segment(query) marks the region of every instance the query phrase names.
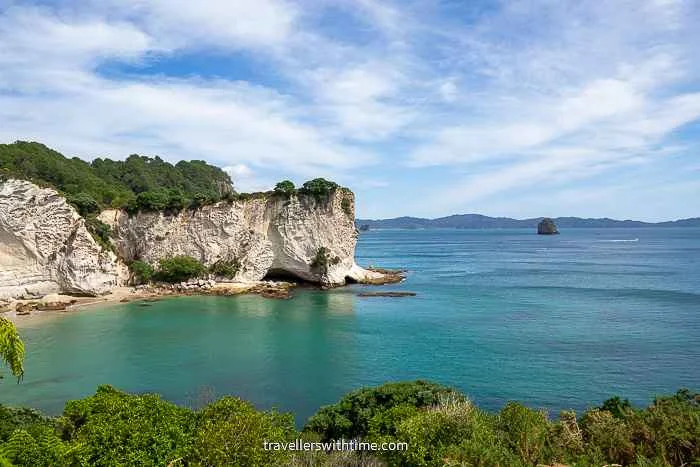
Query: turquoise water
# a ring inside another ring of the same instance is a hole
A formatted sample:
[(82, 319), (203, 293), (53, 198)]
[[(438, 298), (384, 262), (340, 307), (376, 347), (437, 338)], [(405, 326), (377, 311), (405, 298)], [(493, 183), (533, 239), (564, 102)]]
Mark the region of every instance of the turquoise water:
[(356, 293), (367, 288), (356, 286), (324, 292), (302, 288), (289, 302), (250, 297), (183, 297), (141, 306), (134, 303), (72, 313), (53, 313), (20, 321), (19, 325), (27, 346), (26, 377), (19, 386), (7, 378), (2, 384), (0, 403), (38, 407), (51, 414), (59, 413), (65, 401), (93, 394), (97, 385), (108, 383), (130, 392), (158, 392), (171, 401), (194, 406), (211, 395), (236, 394), (262, 407), (294, 411), (300, 424), (323, 404), (332, 403), (349, 390), (390, 380), (429, 379), (459, 387), (482, 406), (494, 410), (511, 398), (552, 410), (589, 407), (616, 393), (645, 404), (656, 394), (672, 392), (681, 387), (700, 388), (700, 229), (571, 229), (558, 236), (537, 236), (526, 230), (467, 231), (463, 230), (372, 231), (362, 235), (358, 247), (358, 263), (410, 269), (405, 283), (369, 289), (415, 291), (416, 298), (357, 298)]

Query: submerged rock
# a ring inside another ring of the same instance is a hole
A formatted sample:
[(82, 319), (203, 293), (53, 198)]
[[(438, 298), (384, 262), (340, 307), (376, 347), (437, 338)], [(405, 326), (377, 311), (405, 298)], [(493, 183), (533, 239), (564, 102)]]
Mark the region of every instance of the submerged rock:
[(540, 235), (545, 235), (560, 234), (554, 222), (551, 218), (545, 218), (537, 225), (537, 233)]
[(377, 292), (363, 292), (356, 295), (359, 297), (402, 297), (414, 296), (418, 295), (414, 292), (407, 292), (385, 291), (381, 291)]

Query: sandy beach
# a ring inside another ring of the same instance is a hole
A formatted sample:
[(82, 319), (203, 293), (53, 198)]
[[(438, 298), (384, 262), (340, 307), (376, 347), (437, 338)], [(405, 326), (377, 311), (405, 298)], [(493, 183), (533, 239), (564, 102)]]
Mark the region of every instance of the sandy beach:
[(116, 287), (108, 294), (96, 297), (85, 297), (60, 294), (49, 294), (38, 299), (15, 300), (3, 306), (2, 314), (9, 319), (21, 319), (28, 315), (36, 315), (51, 312), (69, 312), (88, 309), (95, 307), (135, 301), (179, 296), (198, 295), (232, 296), (249, 293), (259, 294), (268, 298), (288, 299), (290, 289), (296, 285), (288, 282), (260, 281), (253, 282), (228, 282), (216, 283), (206, 288), (201, 288), (193, 285), (189, 288), (177, 288), (173, 286), (122, 287)]

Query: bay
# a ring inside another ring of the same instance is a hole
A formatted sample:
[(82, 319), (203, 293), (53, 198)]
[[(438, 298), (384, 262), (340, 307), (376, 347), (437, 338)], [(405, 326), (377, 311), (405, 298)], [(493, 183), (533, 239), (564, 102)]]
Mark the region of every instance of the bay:
[[(457, 387), (486, 409), (497, 410), (509, 399), (556, 413), (563, 409), (586, 409), (617, 393), (637, 404), (648, 404), (655, 395), (671, 393), (681, 387), (700, 388), (700, 228), (647, 228), (643, 229), (569, 229), (557, 236), (537, 236), (530, 230), (377, 230), (361, 234), (357, 250), (358, 264), (409, 269), (406, 282), (378, 287), (355, 285), (328, 291), (300, 288), (291, 300), (274, 300), (253, 296), (227, 297), (179, 297), (141, 306), (135, 302), (69, 313), (48, 313), (17, 321), (27, 349), (26, 376), (20, 385), (7, 378), (0, 385), (0, 403), (36, 407), (49, 414), (59, 414), (67, 400), (90, 396), (101, 383), (131, 392), (156, 392), (176, 403), (195, 406), (228, 393), (252, 401), (256, 406), (294, 412), (300, 425), (323, 404), (333, 403), (350, 390), (387, 381), (427, 379)], [(357, 297), (358, 291), (413, 291), (416, 297)]]

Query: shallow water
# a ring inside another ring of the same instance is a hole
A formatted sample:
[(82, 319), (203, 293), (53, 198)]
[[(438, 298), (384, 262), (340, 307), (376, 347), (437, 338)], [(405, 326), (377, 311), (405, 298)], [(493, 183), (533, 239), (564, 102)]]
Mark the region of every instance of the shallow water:
[(18, 322), (27, 348), (26, 377), (19, 386), (7, 378), (2, 382), (1, 403), (36, 407), (56, 415), (67, 400), (87, 396), (100, 384), (110, 384), (130, 392), (158, 392), (171, 401), (197, 406), (215, 395), (236, 394), (263, 408), (274, 407), (294, 411), (300, 424), (321, 405), (334, 402), (349, 390), (391, 380), (428, 379), (459, 387), (484, 408), (496, 409), (512, 398), (556, 412), (566, 408), (584, 409), (618, 393), (637, 403), (648, 403), (655, 394), (672, 392), (681, 387), (700, 388), (700, 229), (660, 229), (571, 229), (558, 236), (538, 236), (527, 230), (393, 230), (363, 232), (358, 245), (358, 263), (409, 269), (408, 279), (401, 284), (370, 289), (416, 291), (417, 297), (389, 298), (360, 298), (355, 295), (363, 285), (329, 291), (299, 290), (291, 301), (276, 301), (253, 296), (229, 297), (180, 297), (143, 306), (133, 303), (71, 313), (51, 313)]

